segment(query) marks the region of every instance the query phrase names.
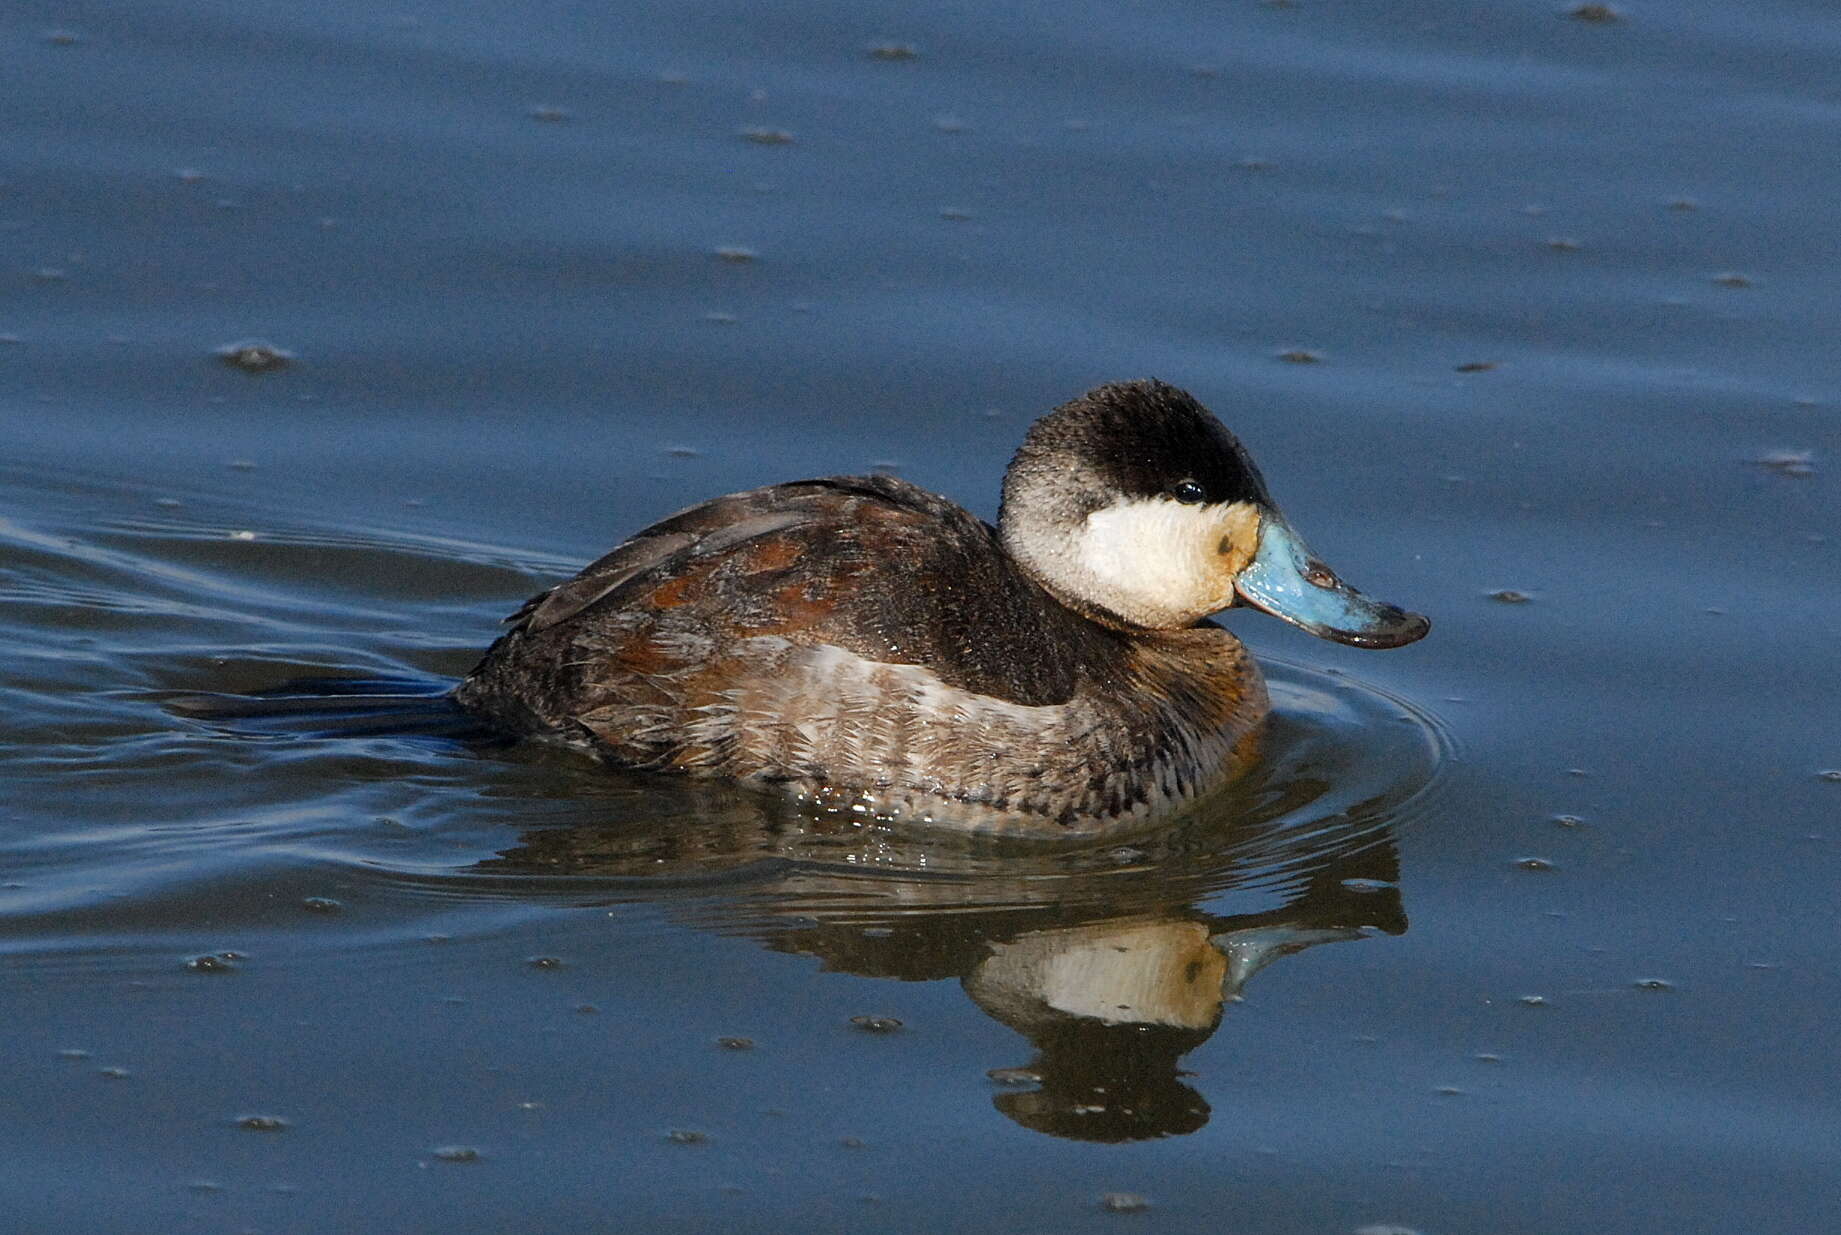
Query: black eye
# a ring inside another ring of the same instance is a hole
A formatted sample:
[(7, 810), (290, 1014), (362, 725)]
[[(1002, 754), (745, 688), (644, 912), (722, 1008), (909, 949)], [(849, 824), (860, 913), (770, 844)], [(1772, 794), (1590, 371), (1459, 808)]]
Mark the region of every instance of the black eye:
[(1194, 504), (1198, 504), (1207, 500), (1206, 491), (1200, 483), (1194, 480), (1186, 479), (1176, 484), (1172, 490), (1172, 495), (1180, 502)]

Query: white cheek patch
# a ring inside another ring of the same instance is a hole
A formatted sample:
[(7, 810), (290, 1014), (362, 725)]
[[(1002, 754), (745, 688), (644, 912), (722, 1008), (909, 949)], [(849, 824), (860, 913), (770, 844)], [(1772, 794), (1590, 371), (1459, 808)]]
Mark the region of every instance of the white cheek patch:
[(1258, 514), (1249, 503), (1195, 505), (1158, 497), (1118, 503), (1089, 514), (1079, 535), (1076, 560), (1093, 598), (1128, 619), (1151, 627), (1183, 626), (1229, 606), (1233, 598), (1233, 574), (1249, 557), (1256, 542)]

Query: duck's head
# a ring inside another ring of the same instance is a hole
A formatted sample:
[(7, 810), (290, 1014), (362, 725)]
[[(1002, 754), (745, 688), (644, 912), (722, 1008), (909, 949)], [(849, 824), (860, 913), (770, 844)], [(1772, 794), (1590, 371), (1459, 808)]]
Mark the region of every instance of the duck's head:
[(1182, 629), (1238, 603), (1251, 605), (1322, 637), (1362, 647), (1389, 648), (1413, 642), (1428, 633), (1427, 618), (1361, 595), (1315, 556), (1277, 509), (1256, 466), (1236, 438), (1192, 396), (1160, 381), (1102, 385), (1034, 422), (1005, 475), (1000, 525), (1005, 547), (1030, 575), (1070, 607), (1115, 624), (1156, 629)]

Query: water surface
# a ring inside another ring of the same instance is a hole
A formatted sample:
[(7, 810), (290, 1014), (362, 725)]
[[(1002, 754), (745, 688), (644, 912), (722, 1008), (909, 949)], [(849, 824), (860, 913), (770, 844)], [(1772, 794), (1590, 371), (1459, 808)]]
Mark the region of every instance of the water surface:
[[(0, 15), (0, 633), (8, 791), (0, 808), (0, 969), (12, 1082), (0, 1128), (6, 1208), (20, 1231), (1106, 1230), (1136, 1222), (1174, 1231), (1811, 1232), (1841, 1223), (1835, 1047), (1838, 745), (1834, 246), (1841, 20), (1817, 2), (1635, 4), (1607, 23), (1544, 4), (893, 6), (301, 5), (17, 0)], [(357, 678), (426, 697), (468, 669), (507, 611), (644, 523), (705, 496), (780, 479), (887, 467), (992, 516), (1001, 468), (1030, 418), (1099, 381), (1151, 374), (1190, 388), (1246, 440), (1299, 530), (1356, 584), (1435, 618), (1427, 642), (1384, 655), (1318, 643), (1254, 614), (1229, 620), (1273, 668), (1274, 760), (1222, 808), (1151, 839), (1052, 850), (919, 839), (781, 811), (748, 795), (630, 778), (430, 722), (374, 727), (347, 717), (205, 715), (184, 700)], [(213, 350), (253, 337), (293, 354), (267, 373), (227, 365)]]

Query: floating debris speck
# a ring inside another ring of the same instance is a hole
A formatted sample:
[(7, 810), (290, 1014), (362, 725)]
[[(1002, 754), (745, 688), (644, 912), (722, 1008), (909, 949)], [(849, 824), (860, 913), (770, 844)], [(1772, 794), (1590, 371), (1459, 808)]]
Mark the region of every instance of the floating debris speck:
[(1623, 20), (1623, 13), (1609, 4), (1595, 3), (1585, 3), (1576, 5), (1567, 11), (1567, 15), (1576, 20), (1599, 24), (1617, 23)]
[(791, 145), (795, 139), (791, 131), (761, 127), (751, 127), (740, 130), (740, 136), (753, 143), (765, 145)]
[(1111, 1213), (1133, 1213), (1145, 1211), (1151, 1206), (1149, 1200), (1140, 1194), (1124, 1192), (1109, 1192), (1102, 1195), (1098, 1203), (1101, 1210)]
[(246, 339), (222, 345), (214, 350), (214, 355), (225, 364), (252, 374), (270, 373), (286, 368), (295, 362), (295, 354), (261, 339)]
[(722, 246), (714, 250), (715, 256), (725, 262), (737, 264), (751, 263), (758, 259), (758, 253), (753, 249), (743, 246)]
[(903, 1028), (903, 1022), (895, 1017), (887, 1016), (857, 1015), (850, 1018), (849, 1023), (854, 1027), (866, 1033), (883, 1034), (895, 1033)]
[(866, 50), (869, 57), (876, 60), (893, 62), (910, 61), (918, 58), (919, 53), (917, 48), (911, 44), (896, 42), (883, 42), (871, 45)]
[(235, 1121), (237, 1127), (246, 1131), (269, 1133), (285, 1131), (291, 1126), (290, 1122), (282, 1117), (271, 1115), (247, 1115), (238, 1117)]
[(1810, 451), (1775, 450), (1767, 452), (1755, 458), (1752, 463), (1778, 475), (1802, 477), (1814, 475), (1814, 454)]
[(1278, 353), (1277, 358), (1286, 362), (1296, 364), (1314, 364), (1323, 362), (1324, 355), (1316, 351), (1299, 348), (1293, 348)]
[(233, 972), (237, 967), (237, 962), (243, 959), (242, 954), (231, 951), (201, 955), (186, 960), (186, 968), (194, 972), (216, 974)]
[(988, 1070), (986, 1074), (989, 1079), (999, 1085), (1019, 1087), (1040, 1084), (1042, 1075), (1037, 1070), (1027, 1067), (996, 1067)]
[(1459, 373), (1473, 373), (1490, 371), (1497, 367), (1497, 363), (1492, 361), (1473, 361), (1463, 363), (1455, 366), (1455, 371)]

